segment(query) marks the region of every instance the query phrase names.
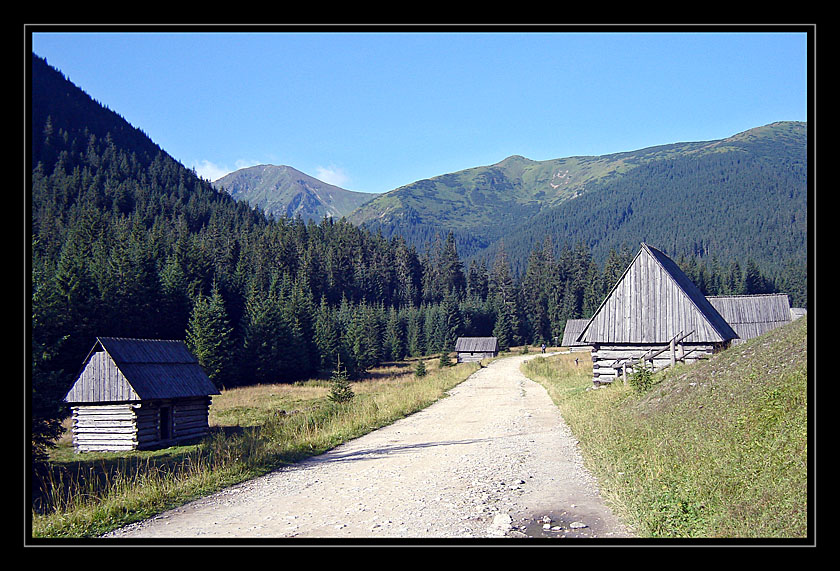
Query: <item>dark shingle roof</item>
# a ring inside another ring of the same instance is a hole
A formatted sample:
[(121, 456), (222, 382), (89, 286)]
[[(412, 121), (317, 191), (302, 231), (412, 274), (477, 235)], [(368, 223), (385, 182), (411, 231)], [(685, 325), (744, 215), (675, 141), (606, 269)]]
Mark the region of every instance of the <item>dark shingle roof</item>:
[(104, 352), (111, 359), (93, 371), (85, 368), (65, 398), (66, 402), (101, 402), (107, 400), (144, 400), (203, 396), (220, 394), (198, 362), (182, 341), (112, 338), (99, 338), (85, 360), (85, 366), (98, 354)]

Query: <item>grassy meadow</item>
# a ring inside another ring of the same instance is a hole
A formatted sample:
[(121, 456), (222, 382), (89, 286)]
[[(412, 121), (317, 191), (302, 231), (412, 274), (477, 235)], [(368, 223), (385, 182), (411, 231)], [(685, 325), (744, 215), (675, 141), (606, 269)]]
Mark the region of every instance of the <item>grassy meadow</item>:
[(288, 464), (322, 453), (346, 441), (386, 425), (430, 405), (479, 368), (475, 363), (440, 368), (438, 358), (424, 360), (428, 373), (421, 377), (415, 376), (416, 359), (390, 364), (370, 370), (364, 379), (350, 383), (355, 397), (345, 404), (330, 400), (331, 384), (329, 380), (317, 379), (295, 384), (273, 384), (229, 389), (214, 397), (210, 412), (210, 435), (199, 443), (160, 450), (125, 453), (74, 453), (69, 429), (51, 453), (50, 468), (33, 478), (32, 538), (81, 538), (96, 537), (121, 526), (140, 520)]
[(522, 367), (526, 375), (545, 386), (578, 440), (588, 468), (597, 476), (601, 490), (614, 511), (642, 538), (805, 538), (808, 534), (808, 487), (807, 317), (769, 333), (731, 348), (695, 365), (679, 365), (655, 374), (652, 387), (642, 392), (620, 381), (593, 391), (589, 353), (575, 353), (531, 360)]
[[(690, 538), (804, 538), (808, 536), (808, 487), (807, 317), (735, 347), (693, 366), (679, 365), (654, 375), (652, 387), (643, 390), (621, 382), (593, 391), (589, 355), (581, 352), (534, 358), (522, 366), (525, 374), (545, 387), (580, 443), (587, 467), (597, 476), (601, 492), (617, 515), (641, 538), (671, 539)], [(425, 358), (427, 376), (415, 376), (416, 359), (372, 369), (365, 379), (351, 383), (355, 397), (347, 404), (330, 400), (331, 381), (320, 378), (293, 384), (282, 383), (229, 389), (214, 397), (210, 412), (211, 435), (197, 444), (130, 453), (74, 453), (69, 431), (52, 452), (50, 472), (41, 475), (46, 485), (33, 489), (32, 538), (94, 538), (108, 531), (317, 454), (427, 407), (479, 368), (475, 363), (441, 367), (437, 358)], [(511, 354), (527, 353), (529, 348), (512, 348)]]

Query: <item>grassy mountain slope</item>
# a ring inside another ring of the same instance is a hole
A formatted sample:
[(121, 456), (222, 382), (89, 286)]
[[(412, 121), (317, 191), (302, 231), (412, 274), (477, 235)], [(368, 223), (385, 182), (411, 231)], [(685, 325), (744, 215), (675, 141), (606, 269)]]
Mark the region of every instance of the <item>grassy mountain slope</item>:
[[(622, 175), (602, 180), (590, 186), (590, 190), (574, 200), (541, 210), (538, 215), (508, 230), (503, 244), (508, 252), (526, 252), (542, 242), (548, 232), (556, 243), (584, 241), (590, 246), (596, 258), (603, 258), (611, 247), (627, 244), (634, 248), (641, 240), (656, 244), (674, 256), (716, 257), (721, 261), (752, 258), (771, 276), (789, 263), (804, 264), (806, 257), (807, 219), (807, 169), (805, 125), (801, 123), (780, 123), (748, 131), (725, 140), (708, 143), (689, 151), (673, 148), (650, 154), (651, 159), (634, 157), (635, 167)], [(493, 256), (497, 245), (491, 245), (485, 254)]]
[(271, 215), (293, 217), (299, 214), (305, 221), (312, 220), (319, 221), (325, 217), (340, 218), (346, 216), (359, 207), (377, 196), (376, 194), (349, 191), (319, 180), (288, 166), (260, 165), (238, 170), (219, 179), (213, 183), (215, 188), (224, 190), (237, 200), (245, 201)]
[[(754, 256), (760, 260), (781, 262), (780, 252), (773, 252), (780, 229), (787, 237), (781, 253), (804, 263), (806, 231), (807, 125), (800, 122), (779, 122), (715, 141), (677, 143), (610, 155), (534, 161), (516, 155), (493, 165), (474, 168), (419, 181), (396, 189), (365, 204), (348, 218), (353, 222), (382, 230), (384, 236), (399, 234), (419, 246), (438, 233), (454, 232), (461, 254), (467, 258), (482, 254), (492, 257), (501, 238), (510, 257), (524, 263), (530, 250), (550, 234), (556, 245), (574, 239), (588, 243), (596, 255), (604, 255), (609, 248), (647, 240), (669, 250), (669, 254)], [(715, 238), (726, 235), (726, 251), (716, 247)]]

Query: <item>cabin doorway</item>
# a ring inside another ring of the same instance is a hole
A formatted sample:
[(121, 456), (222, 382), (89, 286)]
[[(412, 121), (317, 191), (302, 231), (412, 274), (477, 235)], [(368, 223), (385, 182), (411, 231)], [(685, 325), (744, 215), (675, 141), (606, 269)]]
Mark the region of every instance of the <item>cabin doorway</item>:
[(168, 440), (172, 438), (172, 411), (171, 406), (162, 406), (160, 409), (160, 440)]

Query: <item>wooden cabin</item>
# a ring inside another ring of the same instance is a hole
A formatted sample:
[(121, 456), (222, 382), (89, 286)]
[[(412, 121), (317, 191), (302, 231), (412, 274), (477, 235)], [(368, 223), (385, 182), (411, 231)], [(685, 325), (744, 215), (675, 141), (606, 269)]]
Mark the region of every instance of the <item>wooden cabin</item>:
[(95, 345), (84, 360), (82, 370), (64, 400), (71, 405), (74, 451), (123, 451), (162, 448), (202, 438), (209, 430), (208, 419), (211, 396), (220, 394), (197, 361), (182, 341), (111, 338), (97, 338)]
[(793, 314), (787, 294), (762, 294), (760, 295), (709, 296), (706, 298), (732, 327), (740, 338), (733, 340), (733, 345), (753, 338), (792, 321)]
[(581, 351), (590, 351), (591, 347), (583, 342), (579, 342), (577, 339), (585, 327), (589, 320), (587, 319), (569, 319), (566, 323), (562, 340), (560, 344), (561, 347), (568, 347), (570, 352)]
[(593, 380), (596, 386), (610, 382), (632, 370), (633, 365), (642, 362), (649, 368), (657, 370), (679, 361), (691, 362), (726, 348), (738, 335), (695, 285), (676, 264), (662, 252), (642, 242), (640, 250), (583, 329), (576, 341), (592, 346)]
[(456, 341), (455, 349), (458, 363), (480, 361), (486, 358), (492, 358), (498, 356), (498, 341), (496, 337), (459, 337)]
[(791, 311), (791, 320), (794, 321), (806, 315), (807, 315), (807, 310), (804, 308), (793, 308), (792, 306)]

